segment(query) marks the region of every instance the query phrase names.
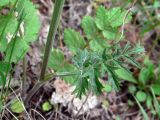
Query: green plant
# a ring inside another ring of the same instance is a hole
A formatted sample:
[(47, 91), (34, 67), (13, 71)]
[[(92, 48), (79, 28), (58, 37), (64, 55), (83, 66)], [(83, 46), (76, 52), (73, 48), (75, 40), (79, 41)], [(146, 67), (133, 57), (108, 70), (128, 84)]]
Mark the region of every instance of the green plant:
[(20, 113), (24, 112), (24, 108), (23, 105), (24, 107), (23, 102), (20, 101), (16, 99), (15, 99), (11, 101), (11, 106), (10, 107), (12, 111), (12, 112), (16, 113)]
[[(115, 89), (119, 89), (119, 83), (118, 78), (115, 72), (116, 69), (122, 68), (127, 68), (126, 63), (131, 63), (138, 66), (136, 59), (135, 54), (140, 54), (145, 50), (138, 44), (133, 48), (129, 42), (124, 46), (120, 46), (120, 40), (124, 37), (123, 32), (121, 33), (120, 27), (131, 20), (131, 14), (127, 11), (119, 7), (108, 10), (101, 6), (97, 10), (95, 19), (90, 16), (85, 16), (82, 21), (82, 27), (86, 36), (82, 36), (74, 30), (69, 28), (64, 31), (64, 41), (69, 50), (72, 52), (72, 56), (70, 58), (66, 59), (63, 53), (60, 49), (53, 49), (51, 53), (51, 57), (50, 58), (51, 42), (52, 44), (51, 38), (54, 37), (56, 31), (52, 31), (52, 29), (56, 30), (57, 26), (56, 25), (55, 19), (52, 19), (51, 24), (55, 23), (54, 28), (50, 27), (47, 43), (46, 47), (45, 54), (47, 54), (47, 59), (45, 56), (43, 64), (45, 69), (42, 68), (40, 80), (33, 88), (30, 92), (27, 98), (26, 103), (27, 103), (37, 90), (42, 86), (45, 81), (50, 79), (58, 75), (68, 82), (76, 86), (74, 92), (77, 96), (81, 98), (82, 94), (86, 94), (88, 90), (96, 94), (101, 94), (104, 86), (99, 79), (107, 73), (108, 73), (108, 77), (111, 84)], [(59, 11), (57, 13), (61, 14), (61, 9), (63, 1), (56, 1), (56, 5), (55, 9), (53, 13), (53, 18), (59, 18), (54, 16), (59, 14), (55, 14), (55, 11)], [(45, 76), (46, 64), (48, 63), (48, 68), (52, 68), (55, 72)], [(49, 63), (47, 62), (49, 57)]]
[[(116, 72), (116, 70), (124, 68), (126, 70), (128, 70), (128, 64), (132, 64), (138, 67), (137, 58), (136, 56), (144, 52), (144, 48), (138, 44), (134, 46), (128, 42), (121, 46), (121, 41), (124, 37), (123, 30), (124, 32), (124, 24), (128, 23), (131, 19), (131, 13), (124, 9), (117, 7), (107, 10), (102, 5), (97, 9), (95, 18), (89, 16), (85, 16), (82, 21), (82, 27), (85, 35), (82, 35), (74, 30), (69, 28), (64, 31), (64, 41), (67, 47), (71, 52), (72, 56), (68, 58), (65, 57), (63, 53), (60, 49), (52, 49), (53, 42), (57, 29), (60, 17), (64, 3), (64, 0), (56, 0), (54, 10), (52, 17), (51, 24), (48, 36), (44, 54), (42, 67), (39, 81), (37, 83), (29, 93), (26, 99), (26, 104), (37, 90), (47, 81), (56, 76), (59, 76), (67, 82), (68, 82), (75, 86), (74, 92), (80, 99), (82, 95), (87, 93), (87, 91), (90, 91), (97, 95), (101, 94), (106, 85), (102, 83), (100, 79), (106, 74), (108, 75), (108, 81), (110, 85), (114, 88), (118, 90), (120, 87), (119, 78)], [(0, 70), (2, 80), (4, 83), (11, 67), (11, 62), (17, 63), (21, 59), (22, 59), (29, 48), (29, 44), (31, 40), (35, 38), (38, 31), (39, 25), (33, 22), (33, 21), (37, 21), (37, 16), (31, 23), (27, 20), (31, 17), (35, 16), (35, 9), (31, 3), (27, 0), (15, 1), (10, 3), (9, 0), (7, 2), (3, 2), (3, 5), (15, 6), (13, 8), (9, 13), (9, 19), (2, 30), (1, 36), (4, 40), (6, 36), (5, 31), (7, 27), (6, 27), (10, 21), (10, 17), (14, 16), (16, 20), (20, 20), (17, 23), (17, 29), (13, 31), (14, 34), (11, 40), (10, 44), (7, 44), (7, 49), (4, 48), (2, 51), (4, 54), (4, 59), (2, 64), (5, 65), (4, 62), (7, 62), (8, 65)], [(22, 33), (20, 27), (24, 21), (25, 30), (24, 35), (18, 35), (18, 32)], [(47, 65), (55, 71), (54, 73), (46, 73)], [(13, 14), (18, 13), (17, 12), (22, 14), (17, 14), (20, 16), (19, 19)], [(3, 69), (5, 70), (6, 67), (7, 74), (4, 76)], [(26, 32), (29, 28), (32, 32)], [(30, 6), (29, 9), (25, 5)], [(8, 46), (12, 46), (9, 50)], [(30, 23), (34, 24), (31, 27)]]
[[(0, 15), (0, 25), (1, 23), (0, 32), (0, 54), (2, 54), (2, 60), (0, 60), (0, 87), (2, 87), (1, 95), (1, 99), (0, 101), (3, 101), (3, 96), (4, 98), (7, 94), (10, 84), (12, 74), (10, 74), (13, 69), (14, 69), (11, 65), (11, 64), (15, 64), (16, 65), (20, 60), (24, 58), (25, 54), (28, 52), (30, 43), (34, 41), (37, 37), (40, 26), (39, 18), (38, 18), (37, 14), (37, 10), (36, 10), (34, 5), (28, 0), (3, 0), (5, 1), (1, 1), (0, 7), (0, 11), (4, 9), (9, 8), (9, 10), (5, 13), (1, 12)], [(10, 77), (8, 81), (7, 76), (11, 76)], [(6, 85), (7, 89), (4, 89)]]
[[(146, 103), (146, 105), (149, 109), (153, 110), (156, 97), (155, 99), (154, 95), (159, 97), (160, 93), (160, 78), (159, 80), (160, 72), (160, 68), (158, 67), (156, 68), (152, 62), (147, 56), (144, 60), (144, 65), (141, 69), (139, 73), (138, 78), (135, 78), (130, 72), (123, 69), (120, 69), (116, 71), (117, 75), (122, 79), (127, 81), (133, 84), (131, 85), (130, 85), (128, 89), (131, 94), (137, 97), (135, 98), (140, 102)], [(151, 90), (152, 88), (152, 92)]]
[(160, 118), (160, 106), (159, 102), (156, 97), (156, 96), (152, 87), (150, 88), (152, 93), (154, 106), (159, 118)]
[(51, 106), (50, 102), (47, 101), (43, 103), (42, 106), (42, 110), (46, 112), (52, 109), (52, 104)]
[(134, 2), (136, 3), (135, 8), (134, 10), (133, 8), (133, 13), (134, 15), (138, 15), (138, 17), (136, 17), (135, 22), (135, 24), (137, 20), (138, 23), (138, 27), (140, 27), (141, 35), (144, 36), (147, 32), (151, 31), (156, 28), (159, 27), (160, 23), (159, 19), (160, 17), (158, 12), (156, 11), (159, 9), (160, 5), (160, 1), (158, 0), (144, 1), (146, 0), (114, 0), (111, 2), (115, 5), (119, 5), (120, 4), (125, 7), (133, 3)]
[(119, 79), (115, 71), (120, 68), (124, 68), (127, 69), (127, 63), (131, 63), (137, 66), (139, 66), (137, 62), (136, 63), (136, 58), (135, 54), (140, 54), (145, 50), (138, 43), (134, 48), (129, 42), (123, 46), (120, 45), (122, 37), (124, 38), (120, 28), (123, 24), (128, 23), (131, 19), (131, 14), (125, 10), (119, 7), (114, 8), (107, 10), (101, 6), (96, 10), (96, 17), (94, 18), (90, 16), (85, 16), (82, 20), (82, 27), (85, 34), (84, 36), (74, 30), (69, 28), (64, 31), (64, 41), (69, 50), (72, 52), (72, 56), (66, 59), (60, 49), (53, 49), (49, 61), (48, 67), (53, 69), (57, 73), (61, 73), (65, 72), (75, 74), (70, 76), (60, 76), (65, 80), (70, 83), (76, 86), (74, 92), (79, 98), (89, 90), (98, 95), (102, 93), (102, 89), (106, 86), (101, 83), (100, 79), (106, 74), (108, 74), (108, 79), (113, 88), (119, 89)]

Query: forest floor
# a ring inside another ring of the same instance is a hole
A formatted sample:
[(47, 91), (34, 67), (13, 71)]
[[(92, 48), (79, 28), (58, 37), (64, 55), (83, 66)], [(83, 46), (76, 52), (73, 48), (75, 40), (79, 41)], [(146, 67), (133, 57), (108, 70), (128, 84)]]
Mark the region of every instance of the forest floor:
[[(134, 99), (132, 95), (128, 93), (128, 86), (130, 83), (121, 81), (121, 90), (117, 92), (118, 91), (113, 91), (109, 93), (104, 93), (100, 96), (95, 96), (91, 94), (87, 96), (83, 96), (81, 100), (75, 97), (72, 93), (73, 87), (69, 85), (58, 77), (48, 82), (41, 88), (37, 92), (32, 98), (29, 104), (26, 109), (30, 111), (26, 114), (25, 113), (18, 115), (18, 119), (24, 119), (29, 120), (28, 118), (28, 114), (34, 119), (37, 120), (70, 120), (75, 119), (74, 117), (78, 115), (77, 119), (88, 120), (142, 120), (143, 118), (139, 108)], [(53, 6), (51, 0), (32, 0), (38, 7), (39, 11), (39, 15), (41, 23), (41, 27), (38, 39), (31, 46), (31, 50), (27, 53), (26, 57), (27, 63), (27, 76), (26, 93), (30, 90), (36, 82), (38, 78), (40, 72), (40, 68), (42, 60), (42, 54), (46, 41), (50, 23)], [(81, 32), (81, 20), (83, 16), (88, 15), (93, 15), (97, 6), (99, 5), (103, 5), (107, 8), (114, 6), (119, 6), (119, 1), (118, 4), (113, 5), (113, 2), (105, 2), (108, 0), (101, 0), (100, 2), (96, 2), (93, 0), (66, 0), (62, 16), (61, 22), (59, 26), (55, 41), (54, 42), (54, 46), (55, 48), (59, 47), (65, 54), (67, 58), (70, 54), (68, 51), (63, 42), (63, 34), (64, 28), (72, 28), (77, 30)], [(152, 30), (145, 35), (145, 37), (141, 37), (139, 33), (140, 29), (136, 22), (139, 16), (134, 16), (134, 19), (132, 23), (126, 25), (125, 28), (126, 39), (134, 44), (141, 40), (145, 47), (146, 53), (151, 54), (151, 60), (157, 61), (160, 56), (159, 52), (160, 48), (159, 46), (156, 46), (154, 50), (150, 52), (150, 47), (154, 40), (157, 35), (160, 31), (156, 30)], [(22, 63), (19, 63), (15, 70), (14, 77), (15, 80), (19, 80), (22, 76), (23, 71), (22, 68)], [(52, 109), (48, 111), (44, 111), (42, 108), (43, 103), (49, 100), (52, 105)], [(15, 94), (13, 93), (9, 96), (11, 100), (17, 94), (21, 91), (21, 86), (14, 85)], [(10, 119), (11, 114), (7, 111), (4, 116), (4, 120)], [(132, 71), (135, 75), (140, 71), (136, 68), (133, 68)], [(150, 116), (150, 120), (157, 120), (151, 116)], [(151, 111), (146, 109), (149, 116)], [(131, 100), (134, 105), (128, 104)], [(21, 96), (22, 98), (26, 96)], [(105, 82), (105, 78), (103, 81)], [(78, 110), (81, 109), (81, 111)]]

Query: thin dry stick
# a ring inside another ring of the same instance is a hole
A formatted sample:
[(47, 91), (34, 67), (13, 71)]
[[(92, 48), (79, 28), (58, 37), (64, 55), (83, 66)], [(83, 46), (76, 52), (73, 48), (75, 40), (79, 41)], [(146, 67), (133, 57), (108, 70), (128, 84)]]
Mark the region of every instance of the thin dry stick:
[[(1, 120), (2, 120), (2, 119), (5, 114), (5, 108), (4, 106), (2, 113), (0, 114), (1, 118)], [(4, 103), (4, 105), (5, 105), (5, 104)]]
[(44, 118), (42, 119), (46, 120), (41, 113), (40, 113), (36, 110), (34, 109), (30, 109), (33, 111), (37, 113), (37, 114), (41, 116), (41, 118)]
[[(10, 120), (5, 114), (4, 116), (5, 120)], [(2, 119), (1, 118), (1, 120), (2, 120)]]
[(90, 93), (90, 91), (86, 97), (85, 101), (83, 102), (81, 107), (78, 111), (74, 118), (77, 118), (82, 109), (84, 105), (87, 101), (89, 97)]
[(133, 7), (137, 1), (138, 0), (134, 0), (133, 4), (131, 6), (127, 11), (124, 17), (123, 22), (122, 28), (121, 31), (121, 35), (118, 41), (120, 41), (124, 34), (124, 28), (125, 22), (129, 13), (130, 13), (133, 8)]
[(16, 120), (20, 120), (7, 108), (6, 109)]

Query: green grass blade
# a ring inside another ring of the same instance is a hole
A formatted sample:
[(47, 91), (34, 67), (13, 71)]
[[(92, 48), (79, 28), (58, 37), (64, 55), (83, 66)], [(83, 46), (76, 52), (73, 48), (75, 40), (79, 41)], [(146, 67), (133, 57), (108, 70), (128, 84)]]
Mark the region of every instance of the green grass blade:
[(160, 120), (160, 105), (157, 99), (156, 98), (153, 88), (152, 87), (150, 88), (153, 96), (154, 104), (155, 108), (159, 118)]
[(138, 105), (144, 118), (144, 120), (150, 120), (146, 112), (140, 103), (137, 99), (137, 98), (133, 96), (136, 101), (136, 102)]

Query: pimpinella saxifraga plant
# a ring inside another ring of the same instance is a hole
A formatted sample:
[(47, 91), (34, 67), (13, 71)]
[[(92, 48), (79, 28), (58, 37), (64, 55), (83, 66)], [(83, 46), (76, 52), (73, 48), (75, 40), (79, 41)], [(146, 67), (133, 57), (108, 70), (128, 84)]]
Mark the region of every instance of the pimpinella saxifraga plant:
[(67, 72), (73, 74), (70, 76), (62, 76), (63, 79), (72, 84), (76, 86), (74, 92), (79, 98), (88, 91), (91, 91), (96, 94), (100, 94), (105, 86), (100, 80), (104, 75), (108, 74), (108, 81), (114, 88), (118, 89), (120, 85), (118, 76), (115, 71), (116, 70), (124, 67), (127, 71), (128, 64), (132, 64), (138, 66), (139, 66), (136, 60), (138, 55), (144, 52), (144, 49), (138, 44), (134, 46), (128, 42), (124, 46), (120, 44), (122, 39), (124, 38), (123, 34), (121, 33), (121, 29), (123, 25), (131, 20), (131, 14), (125, 10), (119, 7), (117, 7), (107, 10), (102, 6), (97, 9), (95, 18), (89, 16), (85, 16), (82, 21), (82, 27), (84, 32), (84, 36), (74, 30), (69, 28), (64, 30), (64, 41), (68, 49), (71, 51), (72, 55), (71, 57), (66, 59), (64, 55), (60, 49), (53, 49), (49, 60), (48, 67), (52, 68), (55, 72), (59, 73), (63, 73)]
[[(100, 94), (104, 86), (99, 80), (107, 73), (109, 81), (113, 86), (115, 88), (119, 89), (119, 85), (118, 76), (114, 71), (122, 67), (127, 69), (127, 63), (131, 63), (137, 65), (135, 54), (136, 55), (143, 52), (143, 48), (138, 44), (134, 47), (131, 46), (129, 42), (124, 46), (120, 46), (120, 40), (124, 37), (120, 29), (123, 25), (131, 20), (131, 14), (128, 15), (126, 10), (124, 10), (118, 7), (108, 10), (101, 6), (97, 10), (95, 19), (89, 16), (85, 16), (82, 21), (82, 27), (84, 31), (85, 35), (83, 36), (79, 33), (72, 29), (66, 29), (64, 33), (64, 41), (66, 45), (72, 53), (72, 56), (68, 59), (66, 59), (62, 52), (58, 48), (57, 50), (53, 50), (50, 57), (48, 66), (53, 69), (65, 80), (75, 85), (76, 87), (74, 92), (80, 97), (84, 94), (89, 90), (96, 94)], [(18, 12), (22, 11), (25, 21), (26, 15), (32, 16), (33, 21), (29, 23), (24, 21), (24, 27), (25, 32), (23, 37), (17, 35), (13, 38), (18, 38), (24, 43), (26, 47), (22, 45), (17, 45), (19, 50), (15, 51), (17, 49), (10, 49), (12, 57), (7, 61), (7, 53), (9, 44), (13, 39), (8, 43), (6, 49), (0, 50), (5, 54), (4, 61), (9, 63), (15, 62), (24, 56), (28, 48), (28, 44), (32, 38), (37, 32), (38, 24), (33, 22), (34, 19), (37, 23), (36, 19), (38, 18), (33, 19), (33, 13), (35, 14), (34, 10), (30, 13), (30, 9), (24, 9), (25, 7), (13, 7), (15, 8), (14, 12), (10, 12), (13, 17), (16, 9)], [(16, 6), (20, 5), (21, 6), (22, 4), (25, 6), (31, 2), (26, 1), (26, 5), (21, 2), (17, 2)], [(34, 31), (31, 32), (27, 31), (28, 26), (33, 26), (29, 28)], [(7, 3), (3, 2), (7, 5), (14, 6), (12, 2), (11, 3), (7, 2)], [(14, 54), (14, 51), (18, 53), (20, 51), (25, 53)], [(26, 21), (32, 18), (28, 17)], [(13, 43), (17, 43), (18, 39)], [(3, 36), (7, 36), (8, 31), (7, 33)], [(5, 32), (2, 32), (2, 36)], [(24, 37), (28, 35), (30, 37)], [(8, 22), (5, 23), (8, 25)], [(5, 31), (6, 29), (2, 30)]]

